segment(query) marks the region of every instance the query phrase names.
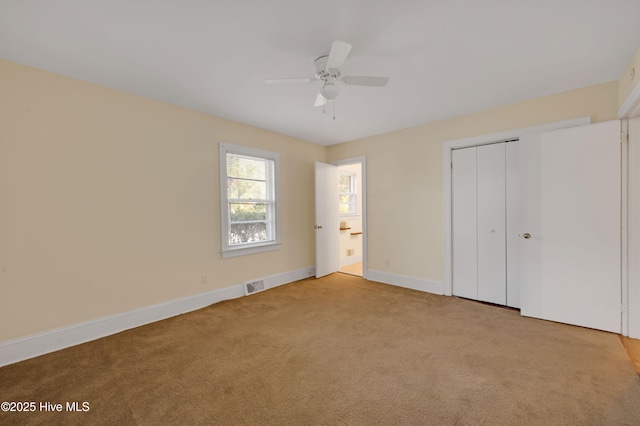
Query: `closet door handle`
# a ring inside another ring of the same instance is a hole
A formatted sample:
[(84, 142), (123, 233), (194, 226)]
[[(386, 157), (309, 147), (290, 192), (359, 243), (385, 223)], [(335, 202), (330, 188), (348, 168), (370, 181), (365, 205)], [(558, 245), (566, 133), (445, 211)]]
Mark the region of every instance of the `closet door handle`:
[(528, 233), (524, 233), (523, 236), (523, 238), (528, 239), (532, 238), (530, 237), (532, 236)]

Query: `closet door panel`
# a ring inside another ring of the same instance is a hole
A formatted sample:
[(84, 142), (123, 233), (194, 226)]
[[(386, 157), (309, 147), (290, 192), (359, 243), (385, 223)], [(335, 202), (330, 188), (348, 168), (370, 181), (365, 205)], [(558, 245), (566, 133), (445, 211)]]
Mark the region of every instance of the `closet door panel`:
[(478, 300), (499, 304), (506, 305), (506, 264), (505, 199), (506, 195), (505, 162), (505, 142), (477, 147), (477, 239), (478, 285)]
[(476, 203), (477, 199), (476, 186), (476, 148), (455, 149), (452, 153), (452, 162), (453, 166), (452, 175), (452, 254), (453, 269), (452, 274), (452, 294), (458, 296), (473, 299), (477, 299), (477, 215)]
[(520, 210), (520, 192), (519, 167), (519, 141), (515, 141), (506, 143), (506, 238), (507, 264), (506, 268), (507, 280), (507, 306), (520, 308), (519, 262), (519, 254)]

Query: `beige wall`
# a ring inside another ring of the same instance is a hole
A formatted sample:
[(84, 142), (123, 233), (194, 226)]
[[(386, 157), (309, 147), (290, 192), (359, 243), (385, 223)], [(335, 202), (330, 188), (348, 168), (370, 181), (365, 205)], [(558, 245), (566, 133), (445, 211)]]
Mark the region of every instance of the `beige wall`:
[[(0, 60), (0, 342), (92, 319), (241, 283), (247, 280), (314, 266), (313, 217), (313, 161), (326, 161), (327, 148), (263, 130), (31, 68)], [(220, 256), (220, 233), (218, 143), (222, 141), (277, 151), (281, 154), (282, 250), (224, 260)]]
[(593, 122), (615, 120), (618, 103), (618, 81), (602, 84), (467, 115), (329, 147), (329, 162), (364, 155), (367, 159), (368, 269), (439, 282), (444, 280), (443, 232), (443, 195), (442, 144), (447, 141), (527, 127), (590, 115)]
[[(443, 281), (442, 142), (589, 115), (594, 122), (615, 119), (619, 96), (619, 82), (611, 82), (329, 147), (324, 147), (230, 121), (0, 60), (0, 342), (10, 339), (240, 283), (245, 280), (272, 275), (314, 265), (313, 228), (313, 161), (335, 161), (360, 156), (367, 156), (369, 269), (436, 281)], [(223, 260), (220, 255), (218, 145), (220, 141), (277, 151), (281, 153), (282, 250)]]
[(639, 45), (622, 75), (619, 81), (619, 90), (618, 107), (621, 107), (631, 93), (640, 83), (640, 45)]

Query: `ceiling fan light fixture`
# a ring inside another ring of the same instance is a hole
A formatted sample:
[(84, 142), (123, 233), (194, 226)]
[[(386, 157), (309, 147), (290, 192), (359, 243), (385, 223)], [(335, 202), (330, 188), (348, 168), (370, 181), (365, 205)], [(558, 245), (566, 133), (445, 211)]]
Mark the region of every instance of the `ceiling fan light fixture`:
[(343, 76), (341, 72), (341, 68), (348, 56), (352, 46), (348, 43), (341, 41), (333, 41), (329, 54), (317, 57), (313, 62), (315, 69), (315, 74), (309, 78), (294, 78), (276, 79), (264, 80), (269, 84), (292, 83), (311, 83), (320, 82), (323, 84), (316, 96), (314, 107), (323, 107), (323, 112), (326, 112), (325, 107), (327, 102), (332, 102), (334, 110), (334, 120), (335, 118), (335, 100), (339, 95), (339, 89), (338, 84), (375, 87), (383, 87), (388, 83), (389, 77), (365, 76)]
[(320, 94), (328, 101), (332, 101), (337, 98), (337, 97), (339, 93), (339, 89), (335, 84), (331, 83), (326, 83), (322, 88)]

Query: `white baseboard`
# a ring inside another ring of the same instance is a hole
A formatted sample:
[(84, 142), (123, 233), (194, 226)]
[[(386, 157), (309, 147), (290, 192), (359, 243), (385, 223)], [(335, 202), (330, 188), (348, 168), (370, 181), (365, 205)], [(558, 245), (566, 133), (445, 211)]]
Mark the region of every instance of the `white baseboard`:
[(369, 269), (366, 274), (366, 278), (370, 280), (393, 285), (410, 289), (442, 295), (444, 294), (444, 283), (396, 274), (383, 272)]
[[(0, 367), (90, 341), (188, 312), (196, 310), (226, 300), (238, 298), (244, 295), (242, 283), (232, 286), (178, 299), (88, 321), (0, 343)], [(310, 277), (315, 275), (315, 267), (309, 267), (263, 278), (267, 289)]]
[(307, 278), (315, 276), (315, 267), (310, 267), (301, 269), (271, 276), (257, 279), (263, 279), (265, 283), (265, 288), (268, 289)]
[(340, 259), (340, 267), (347, 266), (352, 264), (357, 263), (362, 261), (362, 255), (358, 255), (360, 256), (351, 256), (344, 258)]

